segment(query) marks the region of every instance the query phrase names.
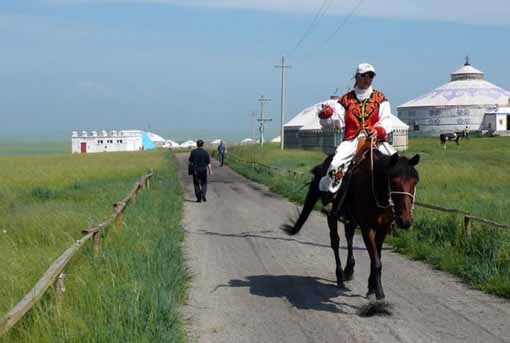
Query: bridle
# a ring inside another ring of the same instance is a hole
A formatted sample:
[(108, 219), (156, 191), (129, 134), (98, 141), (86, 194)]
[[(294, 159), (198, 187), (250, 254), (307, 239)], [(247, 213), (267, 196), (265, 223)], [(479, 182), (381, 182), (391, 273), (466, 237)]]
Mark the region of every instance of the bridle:
[(376, 192), (374, 177), (374, 157), (373, 159), (374, 150), (377, 148), (373, 139), (370, 148), (371, 177), (371, 181), (372, 193), (373, 193), (375, 202), (377, 207), (383, 209), (391, 208), (394, 216), (395, 216), (394, 202), (392, 198), (393, 194), (398, 194), (411, 197), (412, 201), (412, 206), (411, 211), (414, 210), (415, 205), (416, 191), (416, 186), (414, 189), (414, 193), (399, 191), (392, 191), (389, 178), (387, 183), (388, 189), (388, 205), (381, 205), (378, 199)]

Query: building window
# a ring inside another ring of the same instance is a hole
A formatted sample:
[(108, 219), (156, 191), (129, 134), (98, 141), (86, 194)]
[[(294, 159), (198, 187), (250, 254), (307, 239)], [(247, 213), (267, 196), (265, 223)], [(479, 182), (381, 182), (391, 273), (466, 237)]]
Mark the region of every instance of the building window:
[(123, 140), (121, 139), (117, 139), (117, 143), (123, 143)]
[(408, 113), (408, 117), (415, 117), (416, 115), (416, 111), (409, 111)]
[(503, 125), (503, 119), (500, 119), (499, 122), (500, 125)]

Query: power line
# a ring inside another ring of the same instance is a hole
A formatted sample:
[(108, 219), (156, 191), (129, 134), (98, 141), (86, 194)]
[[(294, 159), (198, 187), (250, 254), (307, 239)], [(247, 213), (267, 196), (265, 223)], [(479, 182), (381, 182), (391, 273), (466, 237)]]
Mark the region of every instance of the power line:
[(359, 0), (357, 4), (348, 15), (344, 17), (344, 19), (339, 25), (336, 29), (328, 38), (325, 42), (326, 43), (328, 43), (342, 28), (346, 25), (348, 21), (361, 6), (364, 0)]
[(314, 17), (314, 18), (301, 37), (291, 51), (287, 55), (287, 56), (291, 56), (301, 45), (303, 42), (312, 31), (317, 24), (319, 19), (324, 15), (331, 5), (334, 0), (323, 0), (323, 1), (320, 7)]

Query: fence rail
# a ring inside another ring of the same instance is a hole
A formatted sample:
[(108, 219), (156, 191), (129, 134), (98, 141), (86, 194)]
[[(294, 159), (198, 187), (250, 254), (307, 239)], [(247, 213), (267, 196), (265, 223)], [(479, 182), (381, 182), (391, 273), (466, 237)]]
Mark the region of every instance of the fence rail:
[(89, 239), (93, 238), (94, 244), (94, 251), (96, 256), (100, 250), (100, 235), (110, 225), (115, 224), (117, 233), (121, 232), (123, 213), (130, 202), (135, 202), (137, 193), (145, 187), (150, 188), (150, 179), (154, 174), (152, 170), (150, 172), (139, 179), (126, 197), (122, 200), (113, 204), (113, 213), (108, 219), (101, 223), (82, 230), (83, 236), (78, 240), (61, 255), (57, 258), (37, 282), (35, 286), (24, 296), (22, 300), (11, 309), (0, 321), (0, 337), (7, 333), (43, 296), (49, 287), (54, 285), (56, 290), (57, 296), (61, 296), (64, 291), (64, 278), (63, 271), (72, 258)]
[[(510, 224), (501, 224), (489, 219), (473, 216), (470, 212), (458, 209), (452, 208), (448, 208), (430, 204), (420, 202), (416, 202), (414, 205), (433, 210), (450, 213), (464, 215), (464, 229), (465, 235), (469, 237), (471, 234), (471, 225), (472, 221), (476, 221), (496, 227), (510, 229)], [(282, 174), (292, 174), (296, 176), (304, 176), (308, 175), (304, 173), (288, 170), (276, 167), (270, 166), (253, 161), (247, 161), (240, 158), (236, 156), (230, 154), (228, 157), (238, 162), (243, 164), (250, 165), (253, 167), (258, 166), (269, 170), (273, 170)]]

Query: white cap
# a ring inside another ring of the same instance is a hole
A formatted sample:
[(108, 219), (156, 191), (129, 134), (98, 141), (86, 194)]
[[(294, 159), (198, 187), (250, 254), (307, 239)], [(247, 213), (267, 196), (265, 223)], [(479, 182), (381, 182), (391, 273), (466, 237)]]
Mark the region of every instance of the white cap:
[(360, 63), (356, 69), (356, 74), (363, 74), (369, 72), (373, 72), (375, 75), (375, 69), (371, 64), (365, 63)]

